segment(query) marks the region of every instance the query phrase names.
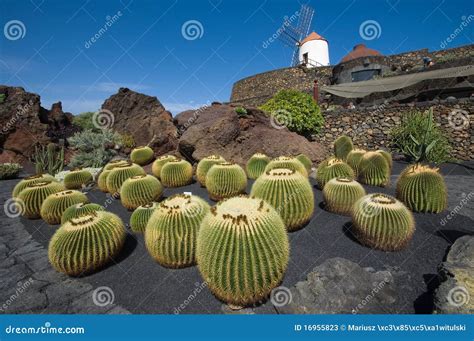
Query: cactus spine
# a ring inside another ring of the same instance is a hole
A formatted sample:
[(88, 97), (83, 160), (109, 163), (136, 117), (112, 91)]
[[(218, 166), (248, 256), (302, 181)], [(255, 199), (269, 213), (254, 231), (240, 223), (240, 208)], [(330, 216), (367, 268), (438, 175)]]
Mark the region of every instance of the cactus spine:
[(274, 159), (269, 162), (265, 169), (265, 172), (275, 168), (286, 168), (300, 172), (303, 176), (308, 176), (308, 172), (307, 172), (305, 167), (300, 161), (295, 158), (286, 156), (281, 156)]
[(274, 207), (281, 216), (288, 231), (294, 231), (302, 227), (309, 222), (314, 211), (314, 199), (312, 187), (307, 177), (294, 170), (286, 169), (276, 168), (266, 172), (259, 177), (252, 186), (251, 195), (264, 200)]
[(106, 183), (107, 177), (110, 174), (111, 170), (105, 170), (105, 169), (99, 174), (97, 182), (99, 190), (105, 193), (109, 192), (108, 191)]
[(202, 185), (200, 186), (205, 187), (205, 180), (207, 173), (212, 166), (216, 164), (224, 163), (226, 161), (223, 157), (216, 155), (211, 155), (207, 157), (206, 157), (199, 161), (199, 162), (196, 169), (196, 175), (197, 181)]
[(177, 160), (178, 158), (173, 155), (165, 155), (158, 158), (153, 162), (152, 167), (152, 174), (159, 179), (160, 179), (161, 175), (161, 171), (164, 165), (168, 162), (172, 160)]
[(355, 177), (354, 172), (350, 166), (340, 159), (332, 157), (325, 160), (318, 166), (316, 175), (316, 179), (319, 189), (323, 189), (326, 183), (330, 180), (334, 178), (341, 177), (352, 179)]
[(153, 213), (158, 206), (157, 202), (152, 202), (138, 207), (134, 210), (130, 218), (130, 227), (132, 231), (137, 232), (145, 232), (145, 229), (150, 218)]
[(89, 273), (97, 270), (101, 268), (112, 259), (118, 255), (122, 248), (126, 237), (126, 232), (122, 221), (117, 215), (103, 211), (97, 211), (74, 218), (64, 223), (56, 232), (51, 239), (49, 244), (48, 253), (49, 261), (56, 270), (71, 276), (77, 276)]
[(246, 169), (248, 178), (252, 179), (256, 179), (257, 178), (264, 172), (265, 168), (270, 161), (270, 159), (267, 155), (260, 153), (255, 153), (255, 154), (251, 156), (246, 165)]
[(371, 151), (364, 154), (361, 160), (359, 168), (359, 180), (363, 183), (368, 185), (377, 186), (381, 186), (383, 187), (388, 185), (390, 181), (390, 170), (389, 165), (386, 160), (384, 156), (380, 153)]
[(392, 169), (393, 165), (393, 161), (391, 153), (385, 150), (380, 149), (376, 151), (376, 152), (380, 153), (385, 159), (387, 162), (390, 170)]
[(407, 246), (413, 235), (415, 229), (415, 225), (413, 215), (404, 204), (393, 197), (385, 194), (376, 193), (367, 195), (358, 200), (354, 205), (352, 214), (352, 218), (355, 234), (361, 243), (370, 247), (387, 251), (395, 251), (400, 250)]
[(61, 217), (61, 224), (63, 224), (73, 218), (75, 218), (79, 217), (83, 215), (86, 215), (92, 212), (99, 211), (105, 211), (104, 207), (98, 204), (92, 203), (79, 203), (68, 207), (63, 213)]
[(109, 170), (109, 171), (116, 167), (116, 166), (125, 165), (129, 163), (127, 160), (119, 159), (115, 160), (113, 160), (109, 162), (109, 163), (104, 166), (104, 170)]
[(216, 204), (202, 222), (197, 241), (197, 261), (199, 269), (210, 290), (220, 299), (230, 304), (241, 306), (253, 304), (267, 297), (273, 288), (281, 282), (289, 260), (289, 246), (288, 237), (284, 223), (280, 216), (272, 206), (261, 199), (239, 196), (224, 200)]
[(140, 175), (146, 175), (145, 171), (137, 164), (130, 163), (126, 163), (114, 167), (106, 177), (106, 186), (109, 192), (114, 195), (119, 195), (121, 187), (124, 181), (133, 176)]
[(179, 194), (171, 197), (160, 203), (158, 207), (153, 213), (147, 224), (145, 232), (145, 244), (148, 251), (153, 258), (163, 266), (173, 268), (181, 268), (195, 264), (196, 258), (196, 243), (199, 230), (203, 218), (209, 213), (210, 209), (209, 205), (203, 200), (196, 196), (183, 194)]
[(58, 224), (61, 222), (61, 217), (64, 211), (69, 207), (75, 204), (82, 203), (88, 203), (89, 201), (87, 197), (84, 193), (74, 190), (67, 190), (51, 194), (45, 199), (41, 206), (40, 214), (43, 220), (47, 223), (51, 225)]
[(356, 149), (358, 148), (354, 149), (347, 155), (346, 162), (353, 170), (355, 174), (355, 178), (359, 176), (360, 168), (360, 163), (364, 154), (366, 153), (366, 151), (362, 149)]
[(146, 146), (141, 146), (132, 150), (130, 157), (131, 161), (141, 166), (145, 165), (151, 162), (154, 156), (154, 152), (153, 151), (150, 147)]
[(55, 182), (57, 181), (54, 177), (48, 174), (38, 174), (40, 175), (35, 175), (28, 177), (25, 178), (16, 184), (12, 192), (12, 198), (16, 198), (22, 190), (26, 188), (28, 185), (47, 180)]
[(185, 160), (179, 159), (175, 160), (171, 160), (164, 164), (161, 170), (160, 177), (163, 185), (167, 187), (179, 187), (187, 185), (193, 182), (193, 170), (191, 164)]
[(357, 181), (347, 178), (335, 178), (330, 180), (326, 183), (322, 192), (324, 197), (325, 207), (328, 211), (344, 215), (351, 215), (354, 203), (366, 194), (365, 190)]
[(120, 190), (120, 197), (123, 206), (129, 210), (133, 210), (139, 206), (147, 204), (154, 201), (158, 201), (163, 192), (163, 187), (158, 179), (150, 175), (136, 175), (124, 181)]
[(312, 162), (310, 158), (306, 155), (302, 153), (298, 155), (297, 154), (296, 159), (299, 161), (304, 165), (308, 173), (308, 175), (311, 171), (312, 166)]
[(226, 162), (212, 166), (208, 172), (206, 178), (206, 184), (210, 199), (217, 201), (240, 194), (245, 192), (247, 185), (247, 178), (244, 170), (238, 165), (234, 163)]
[(345, 135), (342, 135), (335, 140), (334, 145), (334, 155), (338, 158), (345, 161), (347, 156), (352, 149), (353, 149), (353, 145), (352, 140), (351, 138)]
[(91, 173), (85, 170), (79, 169), (75, 170), (73, 170), (66, 174), (64, 178), (64, 184), (67, 190), (68, 189), (80, 189), (86, 185), (92, 182), (93, 182), (93, 177)]
[(437, 168), (432, 168), (426, 165), (417, 164), (413, 165), (409, 165), (401, 174), (397, 182), (396, 191), (397, 198), (406, 204), (408, 208), (415, 212), (420, 212), (439, 213), (446, 209), (447, 205), (447, 191), (445, 181)]
[(65, 190), (64, 186), (58, 182), (49, 180), (44, 180), (30, 184), (20, 192), (17, 198), (19, 202), (20, 208), (20, 212), (26, 217), (32, 219), (40, 218), (41, 214), (41, 207), (45, 199), (51, 194)]

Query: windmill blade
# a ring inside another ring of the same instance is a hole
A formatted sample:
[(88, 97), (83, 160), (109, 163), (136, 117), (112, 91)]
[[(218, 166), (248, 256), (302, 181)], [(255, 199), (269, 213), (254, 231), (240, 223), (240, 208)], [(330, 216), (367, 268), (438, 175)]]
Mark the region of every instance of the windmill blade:
[(298, 23), (296, 27), (296, 30), (304, 37), (306, 37), (309, 33), (310, 28), (314, 13), (314, 9), (313, 8), (308, 6), (309, 5), (302, 5), (299, 14)]
[(292, 48), (293, 48), (298, 45), (299, 41), (299, 36), (295, 36), (294, 32), (290, 31), (287, 26), (283, 26), (282, 31), (278, 38), (278, 39), (286, 45)]
[(299, 57), (298, 49), (296, 48), (293, 52), (293, 53), (292, 59), (291, 66), (296, 66), (300, 64)]

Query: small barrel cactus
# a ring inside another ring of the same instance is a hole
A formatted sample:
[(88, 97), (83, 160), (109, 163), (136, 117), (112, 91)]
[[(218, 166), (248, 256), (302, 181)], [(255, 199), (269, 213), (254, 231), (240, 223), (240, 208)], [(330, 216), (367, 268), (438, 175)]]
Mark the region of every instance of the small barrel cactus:
[(350, 151), (346, 158), (346, 163), (352, 168), (354, 172), (356, 177), (359, 175), (360, 162), (361, 162), (363, 156), (366, 152), (366, 150), (356, 148)]
[(344, 178), (354, 179), (355, 175), (354, 172), (350, 166), (340, 159), (334, 157), (330, 157), (319, 164), (316, 174), (316, 179), (319, 189), (323, 189), (325, 185), (329, 180), (340, 177), (346, 177)]
[(146, 146), (142, 146), (135, 148), (131, 151), (130, 158), (132, 162), (137, 164), (141, 166), (146, 165), (152, 161), (154, 156), (154, 152), (153, 151), (150, 147)]
[(104, 169), (99, 175), (97, 181), (98, 186), (99, 190), (105, 193), (109, 192), (108, 191), (106, 183), (107, 177), (110, 174), (111, 170), (106, 170)]
[(334, 145), (334, 154), (336, 157), (345, 161), (347, 156), (352, 149), (353, 149), (353, 143), (351, 138), (345, 135), (342, 135), (335, 140)]
[(117, 256), (123, 247), (126, 236), (126, 231), (123, 223), (117, 215), (104, 211), (96, 211), (88, 214), (73, 218), (61, 225), (50, 240), (48, 251), (49, 261), (56, 270), (71, 276), (77, 276), (89, 273), (100, 269), (112, 259)]
[(163, 187), (158, 179), (151, 175), (137, 175), (129, 178), (123, 182), (120, 191), (120, 198), (123, 206), (129, 210), (133, 210), (141, 205), (147, 204), (154, 201), (158, 201), (163, 192)]
[(27, 177), (22, 180), (16, 184), (13, 190), (12, 194), (12, 198), (16, 198), (22, 190), (26, 188), (28, 185), (32, 184), (46, 180), (53, 181), (57, 181), (54, 177), (48, 174), (38, 174), (40, 175), (35, 175)]
[(76, 218), (83, 215), (86, 215), (92, 212), (99, 211), (105, 211), (104, 207), (98, 204), (92, 203), (78, 203), (67, 208), (63, 213), (61, 217), (61, 224), (63, 224), (73, 218)]
[(137, 232), (144, 232), (148, 222), (151, 216), (155, 210), (158, 206), (158, 203), (154, 202), (143, 205), (136, 208), (131, 215), (130, 220), (130, 227), (132, 231)]
[(283, 220), (275, 209), (269, 204), (261, 199), (238, 196), (221, 201), (211, 208), (211, 212), (204, 218), (200, 228), (197, 244), (197, 259), (198, 267), (209, 288), (219, 299), (232, 305), (241, 306), (250, 305), (265, 299), (276, 286), (281, 282), (289, 260), (289, 247), (288, 236)]
[(200, 226), (203, 219), (210, 211), (210, 206), (205, 201), (195, 195), (177, 194), (162, 201), (154, 212), (149, 220), (145, 230), (145, 244), (148, 251), (153, 258), (163, 266), (173, 268), (180, 268), (193, 265), (196, 261), (196, 248), (197, 238)]
[(269, 162), (265, 169), (265, 172), (275, 168), (286, 168), (294, 170), (300, 172), (303, 176), (308, 176), (308, 173), (305, 166), (298, 159), (291, 157), (285, 156), (281, 156), (274, 159)]
[(302, 153), (296, 156), (297, 161), (298, 160), (304, 165), (308, 173), (308, 175), (311, 171), (312, 166), (312, 162), (310, 158), (306, 155)]
[(73, 170), (67, 173), (64, 178), (64, 186), (68, 189), (80, 189), (94, 181), (93, 180), (93, 178), (92, 174), (88, 171), (87, 170), (77, 169), (78, 170)]
[(122, 159), (116, 159), (118, 160), (113, 160), (109, 162), (109, 163), (104, 166), (104, 170), (111, 170), (117, 166), (126, 164), (130, 163), (126, 160)]
[(193, 172), (192, 165), (188, 161), (180, 159), (175, 159), (167, 162), (162, 168), (160, 173), (160, 177), (162, 184), (166, 187), (179, 187), (187, 185), (192, 183), (193, 179)]
[(376, 186), (380, 186), (384, 187), (388, 185), (390, 181), (390, 170), (388, 162), (382, 154), (374, 151), (371, 151), (364, 154), (359, 165), (359, 180), (363, 183), (369, 185)]
[(401, 174), (398, 180), (396, 188), (396, 197), (403, 202), (414, 212), (420, 212), (439, 213), (446, 209), (447, 205), (447, 191), (445, 181), (437, 168), (432, 168), (426, 165), (417, 164), (413, 165), (409, 165)]
[(206, 186), (211, 200), (217, 201), (240, 194), (245, 192), (247, 185), (247, 178), (244, 170), (238, 165), (234, 163), (227, 162), (218, 164), (211, 167), (206, 176)]
[(335, 178), (330, 180), (326, 183), (322, 192), (325, 204), (325, 209), (331, 212), (344, 215), (351, 215), (353, 206), (357, 200), (366, 195), (365, 189), (357, 181), (347, 178)]
[(109, 192), (114, 195), (119, 195), (121, 186), (125, 181), (133, 176), (140, 175), (146, 175), (145, 171), (139, 165), (131, 163), (125, 163), (127, 164), (122, 164), (115, 167), (109, 173), (106, 178), (106, 186)]
[(294, 170), (282, 168), (275, 168), (266, 172), (259, 177), (252, 186), (251, 195), (264, 200), (273, 206), (282, 218), (288, 231), (294, 231), (304, 226), (311, 218), (315, 207), (312, 187), (307, 177)]
[(257, 178), (264, 172), (265, 168), (270, 161), (270, 159), (267, 155), (260, 153), (254, 153), (248, 161), (246, 165), (246, 169), (248, 178), (252, 179), (256, 179)]
[(355, 235), (361, 243), (370, 247), (387, 251), (396, 251), (405, 248), (411, 239), (415, 229), (415, 225), (413, 215), (406, 206), (395, 198), (389, 195), (378, 193), (365, 195), (354, 204), (352, 214), (352, 219)]
[(43, 181), (32, 183), (20, 192), (17, 198), (19, 201), (20, 208), (20, 212), (26, 217), (31, 219), (40, 218), (41, 214), (41, 207), (45, 199), (51, 194), (66, 190), (61, 183), (55, 181), (47, 180), (43, 180)]
[(380, 153), (386, 160), (388, 164), (390, 169), (392, 169), (393, 165), (393, 161), (391, 153), (385, 150), (380, 149), (376, 151), (376, 152)]
[(205, 187), (205, 180), (207, 173), (212, 166), (216, 164), (223, 163), (226, 161), (224, 158), (218, 155), (211, 155), (209, 156), (204, 158), (200, 160), (197, 166), (196, 171), (196, 177), (197, 181), (201, 184), (201, 186)]
[(152, 174), (159, 179), (160, 179), (162, 167), (168, 162), (172, 160), (176, 160), (178, 159), (176, 156), (172, 155), (164, 155), (159, 157), (153, 162), (152, 167)]
[(51, 194), (45, 199), (41, 206), (40, 214), (42, 219), (47, 223), (51, 225), (58, 224), (61, 222), (61, 218), (65, 210), (69, 207), (75, 204), (82, 203), (88, 203), (89, 201), (86, 195), (80, 191), (74, 190), (67, 190)]

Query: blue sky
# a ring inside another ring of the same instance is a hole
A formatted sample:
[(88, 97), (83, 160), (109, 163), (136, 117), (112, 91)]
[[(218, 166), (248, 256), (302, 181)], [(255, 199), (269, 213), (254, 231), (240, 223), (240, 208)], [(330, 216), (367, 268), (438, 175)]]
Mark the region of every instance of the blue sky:
[[(43, 106), (48, 107), (54, 102), (62, 100), (64, 110), (76, 113), (97, 110), (103, 102), (121, 86), (158, 97), (167, 109), (175, 113), (213, 101), (228, 101), (233, 82), (250, 75), (290, 65), (291, 50), (277, 41), (264, 48), (263, 43), (272, 36), (281, 25), (283, 17), (293, 15), (303, 2), (277, 0), (273, 1), (177, 0), (156, 1), (146, 0), (80, 0), (76, 1), (54, 0), (0, 0), (0, 24), (4, 34), (0, 36), (0, 84), (23, 86), (26, 90), (41, 94)], [(469, 16), (474, 14), (474, 1), (470, 0), (371, 0), (313, 0), (308, 2), (316, 11), (311, 28), (329, 40), (331, 64), (336, 64), (356, 44), (361, 42), (387, 55), (426, 47), (432, 50), (439, 50), (441, 45), (467, 18), (469, 22), (446, 48), (474, 43), (474, 20), (469, 21)], [(367, 20), (375, 20), (380, 26), (378, 38), (365, 42), (359, 34), (360, 25)], [(189, 21), (197, 21), (199, 34), (188, 39), (182, 33), (183, 24)], [(13, 20), (21, 21), (20, 35), (5, 32), (5, 26)], [(94, 42), (89, 40), (96, 35), (100, 37)]]

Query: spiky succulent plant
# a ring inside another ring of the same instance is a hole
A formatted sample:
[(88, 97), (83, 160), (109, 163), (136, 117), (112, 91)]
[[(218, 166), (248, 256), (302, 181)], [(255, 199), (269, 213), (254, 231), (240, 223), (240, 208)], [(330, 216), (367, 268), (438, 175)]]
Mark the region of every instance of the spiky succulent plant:
[(347, 178), (335, 178), (330, 180), (326, 183), (322, 192), (325, 204), (325, 207), (328, 211), (344, 215), (350, 215), (354, 204), (358, 200), (366, 194), (365, 190), (357, 181)]
[(355, 148), (349, 152), (346, 158), (346, 163), (353, 169), (355, 176), (356, 177), (357, 177), (359, 173), (360, 163), (363, 156), (366, 152), (366, 150), (357, 148)]
[(344, 178), (354, 179), (355, 175), (351, 167), (342, 160), (334, 157), (330, 157), (325, 160), (319, 164), (316, 174), (316, 178), (317, 184), (320, 189), (323, 189), (325, 185), (329, 180), (340, 177), (346, 177)]
[(288, 231), (294, 231), (302, 227), (309, 222), (314, 211), (314, 199), (312, 187), (307, 177), (296, 171), (284, 168), (276, 168), (263, 173), (255, 182), (252, 187), (251, 195), (264, 200), (273, 206), (282, 218)]
[(120, 197), (123, 206), (129, 210), (133, 210), (139, 206), (147, 204), (154, 201), (158, 201), (163, 192), (163, 187), (158, 179), (151, 175), (137, 175), (129, 178), (123, 182), (120, 191)]
[(160, 179), (161, 175), (161, 171), (164, 165), (168, 162), (172, 160), (176, 160), (178, 159), (176, 156), (172, 155), (164, 155), (159, 157), (153, 162), (152, 167), (152, 174), (159, 179)]
[(205, 201), (195, 195), (177, 194), (162, 201), (154, 212), (149, 220), (145, 230), (145, 244), (148, 251), (153, 258), (163, 266), (173, 268), (181, 268), (195, 264), (196, 258), (196, 248), (197, 238), (200, 226), (203, 219), (210, 211), (210, 207)]
[(134, 176), (141, 175), (146, 175), (145, 171), (138, 164), (128, 163), (118, 165), (114, 167), (106, 177), (106, 186), (109, 192), (115, 195), (119, 195), (121, 187), (124, 181)]
[(27, 177), (22, 180), (16, 184), (12, 192), (12, 198), (16, 198), (22, 190), (26, 188), (29, 185), (37, 182), (41, 182), (45, 180), (56, 181), (56, 179), (52, 176), (48, 174), (37, 174), (39, 175), (35, 175)]
[(386, 160), (388, 164), (390, 169), (392, 169), (393, 165), (393, 161), (391, 153), (385, 150), (381, 149), (380, 149), (376, 151), (376, 152), (380, 153)]
[(308, 173), (308, 175), (311, 171), (312, 166), (312, 162), (310, 158), (306, 155), (302, 153), (296, 156), (297, 161), (298, 160), (304, 165)]
[(63, 213), (61, 217), (61, 224), (63, 224), (73, 218), (76, 218), (82, 216), (82, 215), (86, 215), (92, 212), (99, 211), (105, 211), (104, 207), (98, 204), (92, 203), (78, 203), (67, 208)]
[(395, 198), (386, 194), (376, 193), (364, 196), (354, 204), (352, 214), (352, 219), (355, 235), (361, 243), (370, 247), (387, 251), (396, 251), (405, 248), (411, 239), (415, 229), (415, 222), (412, 214), (406, 206)]
[(68, 189), (80, 189), (94, 181), (93, 180), (93, 176), (89, 171), (81, 169), (77, 169), (71, 171), (65, 175), (64, 180), (64, 186)]
[(149, 163), (153, 160), (154, 154), (153, 150), (148, 146), (141, 146), (136, 148), (135, 148), (131, 151), (130, 158), (132, 162), (137, 164), (141, 166), (145, 165)]
[(96, 211), (88, 214), (73, 218), (63, 224), (55, 233), (50, 241), (48, 251), (49, 261), (56, 270), (71, 276), (77, 276), (89, 273), (98, 270), (119, 254), (125, 241), (126, 233), (123, 222), (117, 215), (104, 211)]
[(277, 168), (286, 168), (294, 170), (300, 172), (303, 176), (308, 176), (308, 173), (304, 165), (297, 159), (293, 157), (285, 156), (281, 156), (271, 160), (265, 168), (265, 172), (272, 169)]
[(346, 160), (346, 158), (349, 153), (353, 148), (353, 144), (351, 138), (345, 135), (342, 135), (335, 140), (334, 145), (334, 155), (338, 158), (344, 160)]
[(426, 165), (417, 164), (407, 166), (398, 179), (396, 187), (396, 197), (403, 202), (414, 212), (420, 212), (439, 213), (446, 209), (447, 205), (447, 191), (445, 182), (438, 168), (432, 168)]
[(132, 231), (137, 232), (144, 232), (148, 222), (151, 216), (159, 204), (155, 202), (152, 202), (147, 204), (139, 206), (135, 209), (131, 215), (130, 220), (130, 227)]
[(256, 179), (257, 178), (264, 172), (265, 168), (270, 161), (270, 158), (266, 155), (262, 153), (254, 153), (248, 161), (246, 165), (246, 170), (248, 178), (252, 179)]
[(104, 169), (99, 175), (97, 181), (97, 183), (99, 190), (105, 193), (109, 192), (108, 191), (106, 183), (107, 177), (110, 174), (111, 170), (106, 170)]
[(171, 160), (164, 164), (162, 168), (160, 173), (160, 177), (162, 184), (166, 187), (179, 187), (187, 185), (193, 182), (193, 172), (192, 165), (188, 161), (180, 159), (174, 159), (176, 160)]
[(206, 178), (206, 186), (211, 200), (217, 201), (240, 194), (245, 192), (247, 185), (247, 178), (244, 170), (238, 165), (234, 163), (226, 162), (212, 166), (208, 172)]
[(47, 223), (51, 225), (60, 224), (62, 215), (67, 208), (75, 204), (82, 203), (88, 203), (89, 201), (86, 195), (80, 191), (74, 190), (64, 190), (66, 191), (57, 192), (49, 195), (44, 201), (41, 206), (40, 214), (42, 219)]
[(117, 166), (126, 164), (130, 163), (126, 160), (122, 159), (116, 159), (111, 161), (107, 164), (104, 166), (104, 170), (111, 170)]
[(373, 151), (371, 151), (364, 154), (359, 165), (359, 180), (363, 183), (369, 185), (376, 186), (380, 186), (384, 187), (388, 185), (390, 181), (390, 168), (388, 163), (385, 157), (380, 153)]
[(289, 260), (289, 243), (284, 222), (276, 210), (264, 200), (245, 196), (238, 196), (221, 201), (216, 204), (202, 222), (197, 243), (197, 259), (198, 267), (205, 281), (212, 292), (220, 299), (232, 305), (243, 306), (255, 303), (267, 297), (273, 288), (281, 282)]
[(226, 161), (224, 158), (218, 155), (211, 155), (209, 156), (204, 158), (200, 160), (197, 166), (196, 171), (196, 177), (197, 181), (201, 184), (201, 186), (205, 187), (205, 180), (207, 173), (212, 166), (216, 164), (222, 163)]
[(35, 183), (31, 183), (25, 188), (21, 191), (17, 197), (19, 201), (20, 208), (20, 212), (26, 217), (32, 219), (39, 218), (41, 215), (41, 207), (45, 199), (51, 194), (66, 190), (61, 183), (55, 181), (47, 180), (43, 180)]

